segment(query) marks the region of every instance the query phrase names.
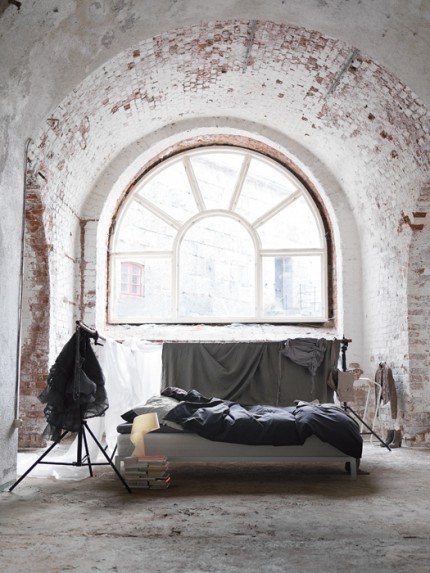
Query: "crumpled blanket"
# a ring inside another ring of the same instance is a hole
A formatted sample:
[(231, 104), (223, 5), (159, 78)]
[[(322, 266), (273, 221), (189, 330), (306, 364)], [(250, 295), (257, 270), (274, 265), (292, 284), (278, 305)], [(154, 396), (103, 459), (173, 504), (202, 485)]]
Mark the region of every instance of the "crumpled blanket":
[(315, 435), (321, 440), (329, 443), (344, 453), (357, 459), (361, 459), (363, 443), (358, 424), (345, 411), (334, 405), (315, 405), (303, 402), (290, 407), (277, 407), (265, 405), (244, 406), (234, 402), (214, 397), (208, 398), (193, 389), (185, 394), (182, 389), (168, 388), (162, 392), (179, 400), (179, 404), (172, 409), (165, 417), (166, 420), (180, 424), (185, 430), (193, 432), (205, 438), (216, 441), (257, 445), (302, 445), (309, 436)]

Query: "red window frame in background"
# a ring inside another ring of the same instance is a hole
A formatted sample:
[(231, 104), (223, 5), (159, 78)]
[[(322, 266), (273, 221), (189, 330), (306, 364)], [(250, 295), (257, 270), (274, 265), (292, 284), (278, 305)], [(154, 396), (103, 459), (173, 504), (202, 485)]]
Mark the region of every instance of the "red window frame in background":
[[(144, 266), (138, 263), (130, 262), (121, 262), (121, 295), (144, 297), (143, 277)], [(127, 279), (125, 282), (123, 278), (126, 274)], [(133, 282), (134, 277), (135, 278), (139, 279), (135, 282)]]

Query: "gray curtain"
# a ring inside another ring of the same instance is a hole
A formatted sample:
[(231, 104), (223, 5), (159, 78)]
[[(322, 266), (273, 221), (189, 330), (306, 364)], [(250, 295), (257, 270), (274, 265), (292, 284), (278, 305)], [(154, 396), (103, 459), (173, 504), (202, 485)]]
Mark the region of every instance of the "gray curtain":
[[(162, 353), (162, 389), (172, 386), (189, 390), (194, 389), (208, 397), (216, 397), (233, 401), (245, 405), (263, 404), (267, 405), (286, 406), (292, 405), (295, 400), (312, 401), (317, 399), (322, 403), (333, 403), (333, 391), (339, 357), (340, 341), (324, 340), (325, 349), (320, 363), (313, 375), (303, 359), (303, 341), (309, 340), (309, 353), (315, 349), (315, 339), (300, 339), (300, 363), (285, 355), (286, 342), (188, 343), (164, 343)], [(287, 342), (290, 348), (294, 343), (294, 339)], [(317, 347), (321, 353), (321, 343)]]

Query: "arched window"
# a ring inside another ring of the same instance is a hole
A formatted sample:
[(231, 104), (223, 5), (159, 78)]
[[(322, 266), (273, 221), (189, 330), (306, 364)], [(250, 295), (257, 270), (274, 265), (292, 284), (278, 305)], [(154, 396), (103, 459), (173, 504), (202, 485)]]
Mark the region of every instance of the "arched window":
[(227, 146), (213, 146), (186, 151), (166, 160), (142, 177), (120, 206), (111, 238), (110, 258), (109, 322), (148, 323), (317, 322), (327, 320), (327, 248), (321, 215), (305, 186), (287, 169), (270, 159), (253, 151)]

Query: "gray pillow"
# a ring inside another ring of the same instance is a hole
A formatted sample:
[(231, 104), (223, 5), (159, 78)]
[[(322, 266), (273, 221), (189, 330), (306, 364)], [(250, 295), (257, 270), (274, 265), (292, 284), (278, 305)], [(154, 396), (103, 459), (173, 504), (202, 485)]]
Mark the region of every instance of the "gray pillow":
[(121, 416), (126, 422), (132, 422), (136, 416), (148, 413), (155, 412), (157, 413), (160, 425), (166, 425), (164, 418), (170, 410), (180, 403), (175, 398), (157, 395), (151, 397), (143, 404), (137, 405)]

